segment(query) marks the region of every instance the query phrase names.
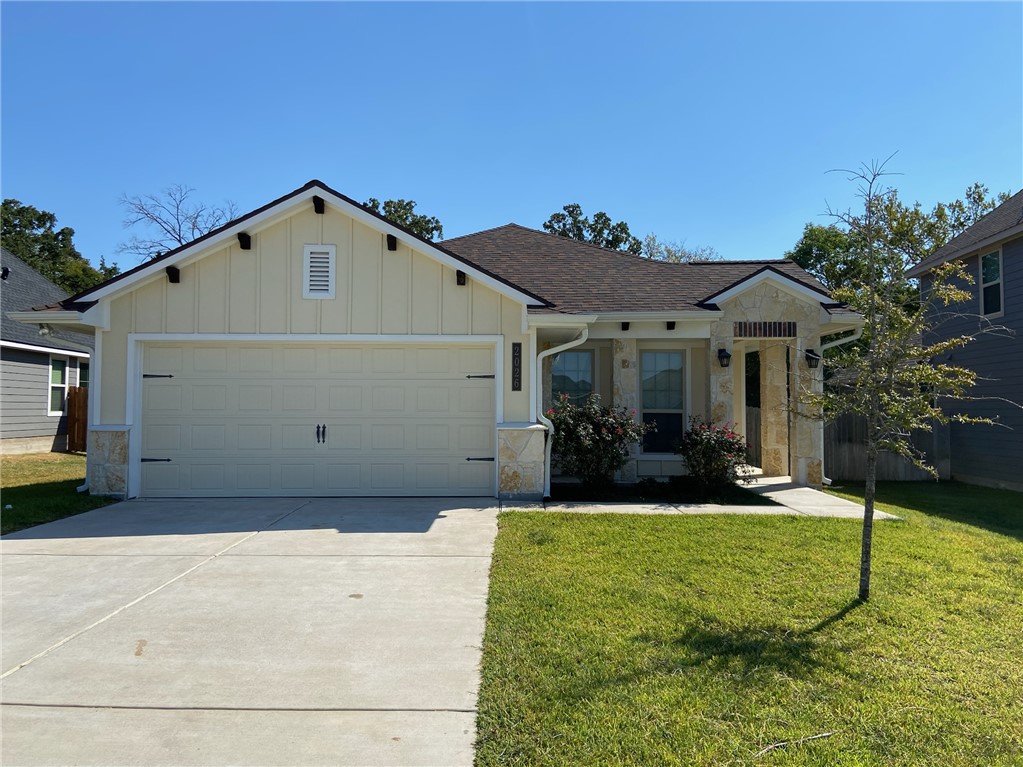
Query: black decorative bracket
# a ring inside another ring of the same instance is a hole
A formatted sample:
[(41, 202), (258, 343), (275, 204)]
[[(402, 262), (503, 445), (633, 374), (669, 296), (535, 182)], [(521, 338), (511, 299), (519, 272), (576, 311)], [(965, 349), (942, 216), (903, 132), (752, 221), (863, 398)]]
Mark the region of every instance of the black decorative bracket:
[(237, 236), (239, 243), (240, 249), (245, 250), (251, 250), (251, 236), (247, 233), (243, 232), (239, 232)]
[(314, 207), (314, 212), (321, 215), (325, 213), (325, 203), (324, 199), (318, 196), (313, 196), (312, 199)]
[(177, 267), (173, 266), (169, 266), (165, 268), (165, 269), (169, 282), (175, 284), (180, 283), (180, 271)]
[(397, 251), (397, 239), (395, 235), (391, 234), (386, 234), (387, 250), (390, 251)]
[(466, 276), (465, 272), (461, 270), (456, 270), (456, 284), (460, 286), (466, 286)]

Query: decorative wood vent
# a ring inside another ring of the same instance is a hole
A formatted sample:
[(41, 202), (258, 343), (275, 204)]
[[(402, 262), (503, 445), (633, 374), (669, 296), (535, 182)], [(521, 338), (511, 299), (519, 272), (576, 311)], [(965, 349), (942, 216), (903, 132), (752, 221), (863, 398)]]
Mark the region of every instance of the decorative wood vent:
[(795, 337), (797, 333), (796, 329), (797, 323), (793, 322), (777, 321), (779, 322), (734, 322), (733, 336), (737, 338), (784, 338)]
[(335, 295), (336, 271), (336, 245), (304, 245), (304, 280), (303, 297), (313, 299), (333, 299)]

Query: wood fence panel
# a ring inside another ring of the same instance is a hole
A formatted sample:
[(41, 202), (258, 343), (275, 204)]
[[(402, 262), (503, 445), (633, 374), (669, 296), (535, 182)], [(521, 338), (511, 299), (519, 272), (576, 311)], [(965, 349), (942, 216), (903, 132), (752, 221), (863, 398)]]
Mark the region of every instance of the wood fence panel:
[(68, 436), (67, 447), (68, 452), (86, 452), (87, 443), (88, 405), (88, 389), (80, 387), (69, 387), (67, 401), (68, 418), (67, 423)]
[[(866, 458), (866, 419), (850, 414), (845, 414), (824, 425), (824, 454), (825, 476), (835, 480), (863, 480), (865, 476)], [(882, 451), (878, 456), (877, 479), (895, 481), (919, 481), (933, 479), (930, 475), (900, 456)], [(917, 432), (912, 435), (912, 443), (927, 455), (926, 460), (936, 466), (943, 477), (947, 477), (947, 468), (943, 459), (948, 450), (948, 431), (937, 428), (934, 432)]]
[(760, 409), (756, 407), (746, 407), (746, 432), (743, 436), (749, 446), (748, 453), (748, 461), (750, 465), (760, 467), (762, 456), (761, 445), (761, 425), (760, 421), (761, 415)]

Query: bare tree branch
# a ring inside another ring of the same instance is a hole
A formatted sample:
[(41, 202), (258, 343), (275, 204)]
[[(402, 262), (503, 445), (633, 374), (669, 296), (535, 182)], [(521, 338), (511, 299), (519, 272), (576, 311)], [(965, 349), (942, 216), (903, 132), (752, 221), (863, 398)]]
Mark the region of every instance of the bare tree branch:
[(174, 184), (157, 194), (133, 195), (122, 195), (119, 202), (125, 209), (124, 227), (128, 229), (141, 226), (147, 232), (142, 236), (132, 235), (129, 240), (118, 245), (118, 252), (135, 255), (140, 262), (154, 258), (162, 253), (184, 245), (238, 217), (237, 206), (229, 200), (222, 206), (212, 206), (191, 201), (189, 196), (196, 190), (181, 184)]

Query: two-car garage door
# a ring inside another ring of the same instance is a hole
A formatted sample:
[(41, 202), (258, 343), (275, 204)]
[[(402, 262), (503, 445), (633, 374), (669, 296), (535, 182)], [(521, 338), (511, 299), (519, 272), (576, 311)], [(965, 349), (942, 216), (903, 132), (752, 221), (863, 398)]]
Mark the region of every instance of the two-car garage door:
[(142, 496), (177, 496), (492, 495), (494, 491), (495, 407), (494, 352), (492, 345), (374, 345), (158, 343), (144, 346), (142, 393)]

